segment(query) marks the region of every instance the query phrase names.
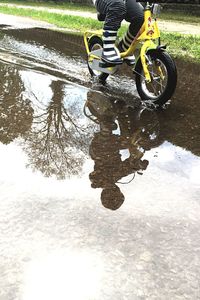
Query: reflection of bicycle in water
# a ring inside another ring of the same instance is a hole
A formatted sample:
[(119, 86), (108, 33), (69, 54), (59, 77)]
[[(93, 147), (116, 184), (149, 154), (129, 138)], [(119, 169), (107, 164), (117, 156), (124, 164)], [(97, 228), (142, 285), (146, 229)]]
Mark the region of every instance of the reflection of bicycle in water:
[[(114, 210), (118, 209), (124, 203), (124, 196), (119, 187), (119, 183), (128, 183), (133, 180), (136, 174), (141, 174), (147, 167), (149, 162), (143, 158), (145, 151), (157, 146), (160, 142), (158, 137), (160, 128), (156, 113), (152, 111), (148, 111), (140, 107), (136, 109), (127, 106), (124, 101), (112, 99), (96, 91), (89, 91), (87, 101), (85, 107), (85, 112), (87, 116), (95, 122), (99, 124), (100, 130), (94, 133), (94, 136), (91, 142), (89, 151), (91, 157), (94, 161), (94, 169), (89, 176), (92, 188), (102, 188), (101, 201), (104, 207)], [(126, 178), (121, 182), (122, 178), (132, 174), (132, 180)]]

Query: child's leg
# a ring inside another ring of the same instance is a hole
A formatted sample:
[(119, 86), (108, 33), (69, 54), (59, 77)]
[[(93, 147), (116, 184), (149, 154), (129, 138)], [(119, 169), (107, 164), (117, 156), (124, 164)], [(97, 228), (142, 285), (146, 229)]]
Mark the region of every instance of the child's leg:
[(96, 5), (97, 10), (102, 14), (106, 15), (105, 22), (104, 21), (103, 45), (103, 49), (102, 60), (116, 64), (118, 64), (122, 63), (119, 52), (118, 51), (115, 47), (115, 43), (117, 35), (117, 32), (121, 25), (121, 23), (124, 18), (126, 14), (126, 9), (125, 4), (123, 0), (97, 0)]
[(109, 30), (116, 31), (120, 28), (122, 20), (125, 18), (126, 14), (126, 6), (124, 1), (122, 0), (97, 0), (96, 3), (96, 5), (97, 11), (106, 16), (104, 24), (104, 30)]
[(127, 0), (126, 3), (126, 8), (127, 12), (125, 18), (125, 20), (131, 23), (129, 27), (129, 32), (130, 30), (131, 35), (136, 36), (136, 35), (140, 29), (144, 21), (144, 9), (142, 5), (134, 0)]
[[(131, 44), (134, 38), (140, 29), (144, 21), (144, 15), (143, 6), (135, 0), (127, 0), (126, 4), (126, 8), (127, 12), (125, 18), (125, 20), (131, 23), (127, 31), (122, 38), (118, 46), (121, 52), (127, 50)], [(126, 58), (130, 64), (134, 64), (135, 62), (135, 58), (134, 56), (130, 56)]]

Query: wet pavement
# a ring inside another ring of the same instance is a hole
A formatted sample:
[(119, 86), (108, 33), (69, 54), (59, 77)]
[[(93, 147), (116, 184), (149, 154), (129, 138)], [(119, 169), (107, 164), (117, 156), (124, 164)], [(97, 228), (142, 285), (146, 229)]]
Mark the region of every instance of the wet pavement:
[[(4, 25), (12, 26), (16, 28), (16, 23), (18, 28), (33, 28), (37, 27), (44, 28), (55, 28), (55, 26), (49, 23), (48, 22), (35, 20), (31, 18), (27, 17), (23, 17), (11, 15), (4, 14), (0, 13), (1, 24), (0, 26), (6, 26)], [(0, 5), (1, 7), (1, 3)]]
[(177, 60), (179, 79), (177, 90), (169, 106), (165, 109), (157, 111), (147, 110), (141, 105), (136, 92), (135, 84), (130, 71), (111, 77), (105, 87), (99, 86), (91, 81), (86, 64), (83, 44), (79, 37), (36, 28), (22, 29), (2, 27), (0, 31), (0, 155), (0, 271), (0, 300), (65, 300), (109, 300), (200, 299), (200, 186), (199, 182), (200, 166), (200, 125), (199, 86), (200, 78), (199, 65)]

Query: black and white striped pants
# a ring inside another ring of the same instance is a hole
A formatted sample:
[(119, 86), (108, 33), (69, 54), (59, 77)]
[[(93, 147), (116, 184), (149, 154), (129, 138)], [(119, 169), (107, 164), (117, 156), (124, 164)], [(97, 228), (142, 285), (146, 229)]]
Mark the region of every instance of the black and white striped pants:
[(135, 0), (97, 0), (96, 2), (96, 6), (97, 10), (100, 14), (105, 15), (104, 29), (107, 30), (116, 30), (116, 31), (120, 28), (122, 20), (124, 19), (129, 22), (131, 23), (129, 28), (132, 35), (136, 35), (143, 23), (143, 6)]

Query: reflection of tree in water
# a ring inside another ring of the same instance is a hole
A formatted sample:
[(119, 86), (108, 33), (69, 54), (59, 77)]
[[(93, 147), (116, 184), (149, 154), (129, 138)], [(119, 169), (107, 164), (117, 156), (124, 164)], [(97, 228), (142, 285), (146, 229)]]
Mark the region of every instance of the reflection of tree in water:
[(12, 142), (16, 138), (23, 135), (31, 126), (32, 121), (33, 117), (33, 111), (30, 104), (30, 101), (25, 99), (23, 95), (24, 89), (23, 83), (21, 80), (18, 70), (9, 65), (4, 64), (0, 64), (0, 117), (0, 141), (5, 144)]
[(25, 149), (29, 157), (29, 165), (35, 169), (39, 170), (46, 176), (56, 175), (57, 178), (64, 179), (67, 174), (78, 174), (81, 170), (84, 160), (88, 150), (87, 144), (88, 145), (90, 137), (90, 127), (87, 127), (81, 124), (80, 115), (80, 108), (69, 97), (65, 99), (64, 83), (60, 81), (53, 81), (51, 84), (53, 95), (50, 103), (46, 106), (40, 102), (35, 95), (35, 97), (40, 108), (35, 115), (32, 128), (25, 136), (26, 142)]
[[(157, 146), (160, 142), (158, 139), (159, 131), (159, 123), (156, 115), (154, 112), (146, 111), (142, 108), (133, 109), (128, 107), (125, 102), (115, 98), (106, 97), (100, 93), (90, 91), (88, 94), (87, 107), (92, 114), (92, 118), (96, 117), (95, 121), (99, 123), (100, 127), (100, 131), (95, 133), (94, 134), (90, 147), (90, 155), (94, 162), (94, 171), (90, 173), (89, 177), (93, 188), (102, 188), (101, 200), (104, 207), (114, 210), (119, 208), (124, 201), (124, 196), (121, 191), (118, 184), (121, 183), (122, 178), (134, 173), (142, 174), (142, 171), (147, 169), (148, 161), (142, 158), (146, 150), (149, 150), (153, 147)], [(126, 150), (126, 157), (124, 158), (121, 153), (121, 150)]]

